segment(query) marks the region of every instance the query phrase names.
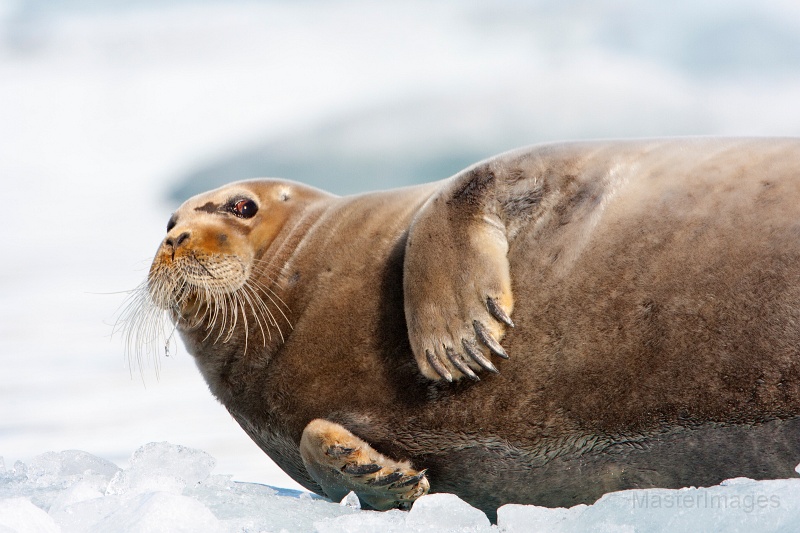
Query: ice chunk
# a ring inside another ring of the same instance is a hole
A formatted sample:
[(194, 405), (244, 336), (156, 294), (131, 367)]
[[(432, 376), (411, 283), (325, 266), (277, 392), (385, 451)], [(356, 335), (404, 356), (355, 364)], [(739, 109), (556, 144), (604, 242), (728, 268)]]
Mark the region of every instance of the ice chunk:
[(28, 480), (28, 466), (21, 461), (16, 461), (8, 477), (11, 479), (23, 480), (22, 479)]
[(428, 532), (433, 531), (444, 533), (474, 533), (489, 532), (493, 530), (487, 517), (483, 512), (471, 506), (453, 494), (429, 494), (418, 499), (409, 512), (394, 510), (384, 512), (364, 511), (326, 521), (314, 522), (315, 530), (319, 533), (358, 533), (362, 532), (401, 533)]
[(271, 487), (253, 483), (239, 483), (226, 480), (221, 476), (215, 476), (194, 488), (185, 490), (184, 495), (193, 497), (208, 507), (223, 523), (230, 532), (247, 531), (265, 531), (276, 532), (282, 529), (293, 533), (314, 531), (314, 522), (327, 520), (343, 515), (353, 514), (358, 511), (303, 492), (285, 490), (279, 491)]
[(72, 486), (84, 480), (91, 485), (93, 491), (104, 491), (109, 481), (119, 468), (111, 462), (82, 451), (71, 450), (62, 452), (48, 452), (35, 457), (27, 464), (17, 460), (12, 470), (0, 475), (0, 497), (26, 497), (36, 506), (46, 511), (52, 507), (53, 503), (61, 498), (85, 498), (75, 493), (70, 496), (66, 494)]
[(26, 498), (11, 498), (9, 499), (0, 500), (0, 531), (7, 531), (23, 533), (27, 532), (46, 533), (60, 533), (60, 528), (54, 520), (44, 511), (32, 503)]
[(118, 509), (96, 524), (92, 531), (106, 533), (122, 533), (183, 532), (192, 533), (196, 532), (221, 533), (225, 530), (219, 520), (213, 515), (209, 509), (195, 499), (177, 494), (165, 492), (156, 492), (140, 495), (131, 503)]
[(361, 508), (360, 500), (359, 499), (355, 492), (351, 491), (341, 500), (340, 505), (341, 506), (350, 508), (354, 510), (360, 510)]
[(208, 478), (216, 461), (206, 452), (164, 442), (160, 443), (150, 443), (138, 449), (132, 456), (129, 468), (116, 474), (107, 488), (108, 494), (118, 494), (155, 492), (162, 491), (180, 494), (186, 486), (192, 487)]
[(59, 496), (49, 510), (49, 514), (61, 527), (62, 533), (83, 532), (91, 531), (97, 523), (119, 510), (136, 503), (135, 496), (108, 496), (102, 494), (98, 497), (92, 490), (81, 482), (71, 489)]
[(27, 478), (37, 486), (51, 486), (55, 484), (66, 487), (74, 483), (88, 473), (95, 473), (109, 480), (121, 469), (111, 462), (83, 451), (75, 450), (68, 450), (60, 452), (48, 452), (35, 457), (27, 466)]
[(761, 481), (738, 479), (733, 483), (705, 488), (631, 490), (607, 494), (591, 506), (580, 505), (569, 509), (548, 509), (529, 506), (507, 505), (498, 510), (498, 526), (502, 532), (576, 532), (590, 530), (600, 532), (636, 531), (641, 533), (666, 531), (795, 532), (800, 521), (800, 479)]
[(430, 494), (419, 499), (409, 512), (395, 510), (384, 512), (358, 510), (354, 494), (343, 498), (344, 506), (303, 492), (281, 490), (253, 483), (238, 483), (227, 476), (209, 475), (214, 461), (207, 453), (165, 443), (146, 445), (135, 453), (129, 469), (120, 472), (113, 464), (83, 452), (51, 452), (37, 457), (28, 465), (20, 462), (0, 474), (0, 531), (122, 532), (153, 531), (270, 531), (338, 533), (377, 531), (384, 533), (452, 532), (475, 533), (494, 531), (513, 532), (652, 532), (690, 530), (748, 531), (794, 533), (800, 523), (800, 478), (766, 481), (736, 478), (708, 488), (630, 490), (607, 494), (592, 505), (579, 505), (565, 510), (509, 504), (498, 509), (498, 525), (492, 527), (484, 514), (451, 494)]
[(78, 503), (89, 500), (103, 498), (108, 481), (101, 477), (87, 474), (84, 478), (62, 492), (55, 498), (50, 506), (49, 512), (52, 514), (62, 511)]
[(528, 505), (508, 504), (498, 508), (498, 527), (505, 533), (533, 533), (559, 531), (562, 524), (572, 522), (579, 519), (580, 515), (587, 507), (586, 505), (579, 505), (569, 509), (561, 508), (547, 508)]
[(411, 529), (431, 529), (444, 532), (468, 532), (490, 531), (490, 521), (484, 513), (468, 504), (454, 494), (428, 494), (415, 501), (406, 520), (407, 526)]
[(724, 480), (719, 484), (722, 486), (727, 486), (744, 485), (751, 484), (755, 482), (753, 479), (744, 477), (739, 477), (735, 478)]
[[(412, 533), (416, 530), (410, 529), (406, 524), (407, 512), (398, 510), (392, 510), (384, 512), (368, 511), (360, 511), (356, 513), (325, 520), (319, 520), (314, 523), (314, 532), (319, 533), (362, 533), (369, 532), (392, 533)], [(436, 531), (434, 528), (427, 531)]]

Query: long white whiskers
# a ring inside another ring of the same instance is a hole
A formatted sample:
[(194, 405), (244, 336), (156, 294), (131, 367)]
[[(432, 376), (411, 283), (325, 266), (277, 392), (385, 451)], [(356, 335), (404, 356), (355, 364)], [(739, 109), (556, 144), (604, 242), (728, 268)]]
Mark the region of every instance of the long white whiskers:
[[(129, 293), (113, 332), (123, 332), (130, 372), (136, 364), (143, 378), (145, 358), (151, 359), (158, 377), (160, 370), (158, 355), (162, 352), (170, 356), (170, 345), (174, 342), (177, 323), (167, 325), (171, 317), (184, 322), (188, 328), (203, 327), (205, 334), (202, 341), (223, 344), (231, 342), (239, 332), (244, 342), (243, 355), (250, 349), (250, 329), (254, 327), (261, 337), (261, 345), (265, 347), (272, 338), (272, 330), (275, 329), (281, 342), (285, 342), (281, 321), (293, 328), (288, 316), (289, 307), (278, 294), (282, 284), (278, 283), (279, 276), (267, 261), (254, 262), (242, 284), (233, 291), (225, 287), (224, 276), (215, 277), (215, 273), (229, 268), (230, 263), (208, 263), (208, 258), (193, 256), (176, 267), (154, 267), (148, 279)], [(195, 304), (190, 316), (182, 315), (182, 311), (191, 303)]]

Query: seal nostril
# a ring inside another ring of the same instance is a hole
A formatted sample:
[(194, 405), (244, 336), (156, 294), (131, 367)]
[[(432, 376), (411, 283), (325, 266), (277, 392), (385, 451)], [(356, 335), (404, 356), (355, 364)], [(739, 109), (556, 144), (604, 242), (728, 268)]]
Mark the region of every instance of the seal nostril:
[(180, 234), (177, 238), (169, 237), (165, 240), (166, 245), (170, 246), (174, 249), (180, 246), (187, 241), (190, 236), (190, 232), (185, 232)]
[(189, 232), (184, 232), (178, 236), (176, 241), (175, 243), (175, 247), (179, 247), (180, 246), (186, 241), (187, 241), (190, 235)]

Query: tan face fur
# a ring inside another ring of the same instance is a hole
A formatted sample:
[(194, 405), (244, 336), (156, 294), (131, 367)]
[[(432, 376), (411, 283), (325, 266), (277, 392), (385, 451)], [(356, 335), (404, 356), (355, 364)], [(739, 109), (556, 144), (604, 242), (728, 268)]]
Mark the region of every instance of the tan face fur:
[(202, 326), (223, 341), (231, 337), (238, 320), (265, 320), (258, 325), (265, 339), (271, 327), (277, 327), (276, 308), (270, 309), (269, 301), (276, 301), (269, 286), (269, 259), (263, 255), (291, 214), (291, 205), (298, 191), (288, 182), (252, 181), (233, 184), (192, 198), (183, 204), (170, 218), (167, 234), (156, 253), (148, 277), (148, 291), (153, 304), (169, 313), (175, 324), (186, 330)]

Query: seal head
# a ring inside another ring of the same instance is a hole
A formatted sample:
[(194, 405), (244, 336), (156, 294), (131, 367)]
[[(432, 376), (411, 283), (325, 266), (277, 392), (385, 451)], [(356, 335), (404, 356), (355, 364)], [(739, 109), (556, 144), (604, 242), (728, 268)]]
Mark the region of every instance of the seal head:
[[(168, 220), (166, 236), (160, 245), (150, 268), (147, 285), (148, 294), (154, 305), (167, 312), (181, 333), (205, 327), (208, 341), (227, 343), (236, 335), (243, 335), (246, 347), (249, 332), (254, 329), (259, 333), (260, 344), (265, 345), (274, 335), (283, 338), (282, 326), (289, 323), (283, 304), (273, 287), (277, 274), (263, 254), (296, 210), (292, 204), (324, 193), (289, 182), (260, 180), (242, 182), (197, 196), (184, 203)], [(236, 328), (240, 320), (244, 322), (244, 328)]]

